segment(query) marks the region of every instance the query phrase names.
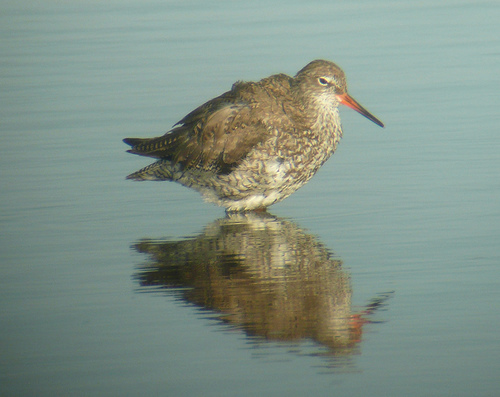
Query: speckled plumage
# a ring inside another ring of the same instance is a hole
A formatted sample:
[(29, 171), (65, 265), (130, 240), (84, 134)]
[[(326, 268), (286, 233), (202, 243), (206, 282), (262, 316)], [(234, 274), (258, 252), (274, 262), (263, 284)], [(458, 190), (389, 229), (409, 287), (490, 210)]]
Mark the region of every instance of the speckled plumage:
[(287, 197), (307, 182), (333, 153), (342, 135), (338, 104), (345, 103), (379, 125), (384, 125), (348, 95), (343, 71), (333, 62), (318, 60), (310, 63), (293, 78), (284, 74), (273, 75), (258, 82), (236, 82), (231, 90), (197, 108), (182, 119), (166, 134), (157, 138), (127, 138), (123, 141), (133, 147), (128, 152), (159, 159), (154, 163), (126, 177), (135, 180), (160, 180), (175, 181), (199, 191), (205, 199), (225, 207), (229, 211), (241, 211), (265, 208)]

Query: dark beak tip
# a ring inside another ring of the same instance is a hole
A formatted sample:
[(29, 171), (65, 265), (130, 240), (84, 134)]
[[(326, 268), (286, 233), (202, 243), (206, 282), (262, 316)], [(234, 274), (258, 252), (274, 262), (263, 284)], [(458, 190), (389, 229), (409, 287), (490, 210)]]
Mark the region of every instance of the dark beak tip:
[(371, 114), (372, 113), (367, 112), (365, 113), (360, 113), (364, 116), (377, 125), (382, 128), (385, 128), (385, 124), (380, 120)]

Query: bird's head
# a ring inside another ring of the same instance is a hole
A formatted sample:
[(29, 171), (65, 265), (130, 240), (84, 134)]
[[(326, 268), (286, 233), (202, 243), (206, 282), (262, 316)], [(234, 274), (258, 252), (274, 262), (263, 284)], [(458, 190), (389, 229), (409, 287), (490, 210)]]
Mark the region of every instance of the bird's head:
[(294, 86), (296, 94), (306, 107), (335, 108), (337, 108), (341, 103), (355, 110), (378, 125), (384, 128), (384, 124), (362, 106), (347, 93), (347, 85), (344, 72), (339, 66), (332, 62), (323, 60), (316, 60), (311, 62), (298, 72), (294, 79)]

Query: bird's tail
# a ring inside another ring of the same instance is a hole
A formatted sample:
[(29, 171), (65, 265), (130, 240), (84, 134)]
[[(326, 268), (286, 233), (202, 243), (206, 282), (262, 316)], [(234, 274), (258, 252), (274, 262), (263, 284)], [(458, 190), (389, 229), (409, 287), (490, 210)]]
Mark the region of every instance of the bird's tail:
[(124, 141), (123, 142), (131, 146), (132, 147), (142, 144), (146, 143), (152, 139), (146, 138), (126, 138), (122, 140)]
[(156, 158), (161, 158), (163, 154), (159, 153), (159, 148), (162, 149), (162, 146), (159, 147), (158, 138), (124, 138), (123, 142), (131, 146), (131, 149), (127, 150), (128, 153), (144, 156)]
[(175, 179), (174, 176), (175, 172), (170, 161), (166, 160), (160, 160), (127, 176), (126, 179), (130, 179), (138, 181), (150, 180), (153, 181), (171, 181)]

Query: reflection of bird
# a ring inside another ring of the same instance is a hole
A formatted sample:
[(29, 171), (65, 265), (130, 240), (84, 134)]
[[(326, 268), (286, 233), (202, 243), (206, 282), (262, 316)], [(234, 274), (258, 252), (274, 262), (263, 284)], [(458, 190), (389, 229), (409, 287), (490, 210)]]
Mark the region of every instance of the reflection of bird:
[(144, 288), (155, 286), (174, 289), (184, 300), (221, 313), (223, 321), (242, 328), (250, 335), (263, 337), (268, 340), (297, 341), (308, 338), (328, 347), (331, 352), (351, 354), (359, 339), (359, 330), (353, 328), (351, 310), (351, 290), (349, 276), (342, 268), (340, 260), (332, 256), (316, 237), (306, 232), (294, 223), (276, 218), (266, 213), (232, 214), (207, 226), (202, 234), (196, 237), (177, 241), (164, 241), (144, 240), (135, 245), (135, 250), (148, 254), (151, 260), (141, 268), (136, 277)]
[(348, 95), (344, 72), (335, 64), (329, 61), (317, 60), (308, 64), (293, 78), (283, 74), (274, 75), (257, 82), (236, 82), (231, 90), (205, 103), (180, 120), (170, 132), (158, 138), (127, 138), (123, 141), (133, 147), (128, 152), (158, 159), (158, 161), (128, 176), (135, 180), (160, 180), (175, 181), (199, 191), (207, 200), (223, 206), (229, 211), (262, 209), (287, 197), (307, 182), (333, 153), (342, 135), (338, 106), (344, 104), (352, 108), (383, 128), (382, 123)]

